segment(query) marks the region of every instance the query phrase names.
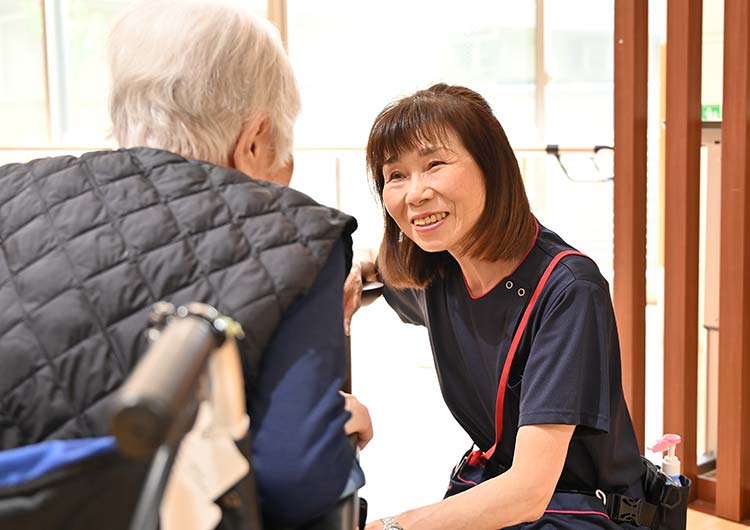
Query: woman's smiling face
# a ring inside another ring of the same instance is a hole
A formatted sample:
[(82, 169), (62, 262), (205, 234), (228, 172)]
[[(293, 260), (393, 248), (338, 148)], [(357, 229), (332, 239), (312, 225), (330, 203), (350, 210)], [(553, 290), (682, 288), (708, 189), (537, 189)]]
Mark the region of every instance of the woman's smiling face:
[(429, 252), (447, 251), (457, 258), (467, 243), (466, 239), (482, 214), (485, 204), (485, 191), (484, 178), (479, 166), (452, 131), (441, 143), (434, 145), (424, 145), (385, 162), (382, 169), (384, 181), (383, 192), (383, 202), (388, 212), (404, 234), (423, 250)]

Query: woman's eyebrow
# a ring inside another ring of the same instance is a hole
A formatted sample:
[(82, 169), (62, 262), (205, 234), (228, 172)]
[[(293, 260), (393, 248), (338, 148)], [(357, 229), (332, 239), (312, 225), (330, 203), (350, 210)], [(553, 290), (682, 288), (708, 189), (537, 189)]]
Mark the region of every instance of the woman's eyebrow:
[[(428, 156), (435, 153), (440, 150), (445, 148), (441, 146), (423, 146), (418, 149), (417, 152), (419, 156)], [(396, 163), (400, 160), (401, 155), (395, 155), (386, 159), (383, 164), (383, 166)]]
[(429, 156), (429, 155), (433, 154), (439, 150), (442, 149), (442, 146), (424, 146), (418, 150), (419, 155), (422, 156)]

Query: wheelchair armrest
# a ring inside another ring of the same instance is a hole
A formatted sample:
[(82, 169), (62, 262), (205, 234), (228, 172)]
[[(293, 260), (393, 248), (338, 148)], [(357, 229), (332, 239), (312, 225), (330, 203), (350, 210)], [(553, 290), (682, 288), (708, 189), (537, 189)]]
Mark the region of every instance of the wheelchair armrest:
[(294, 530), (356, 530), (359, 528), (360, 512), (360, 500), (356, 492), (350, 496), (340, 500), (332, 510), (321, 518), (300, 527)]

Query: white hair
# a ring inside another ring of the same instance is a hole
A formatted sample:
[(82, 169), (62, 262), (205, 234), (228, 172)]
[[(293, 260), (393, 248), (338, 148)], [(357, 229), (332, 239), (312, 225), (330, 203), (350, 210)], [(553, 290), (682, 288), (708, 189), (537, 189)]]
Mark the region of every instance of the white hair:
[(293, 127), (300, 110), (300, 96), (291, 66), (276, 29), (267, 21), (257, 17), (238, 4), (213, 0), (145, 0), (128, 9), (115, 24), (109, 37), (109, 60), (112, 77), (110, 108), (114, 137), (122, 147), (146, 146), (164, 149), (217, 164), (226, 164), (244, 125), (258, 117), (267, 118), (275, 150), (275, 168), (283, 165), (291, 157)]

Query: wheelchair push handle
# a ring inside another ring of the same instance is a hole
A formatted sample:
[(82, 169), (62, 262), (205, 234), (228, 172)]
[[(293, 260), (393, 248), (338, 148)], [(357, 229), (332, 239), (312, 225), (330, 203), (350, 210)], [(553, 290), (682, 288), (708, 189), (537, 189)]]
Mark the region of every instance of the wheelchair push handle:
[(151, 457), (159, 447), (173, 436), (181, 437), (184, 433), (172, 431), (184, 428), (186, 411), (194, 408), (189, 406), (194, 399), (197, 385), (212, 352), (223, 343), (229, 331), (229, 323), (214, 309), (204, 304), (193, 304), (179, 307), (172, 316), (163, 303), (156, 305), (151, 316), (152, 324), (167, 324), (163, 331), (151, 327), (148, 332), (156, 339), (118, 393), (112, 418), (111, 428), (122, 452), (130, 457)]

